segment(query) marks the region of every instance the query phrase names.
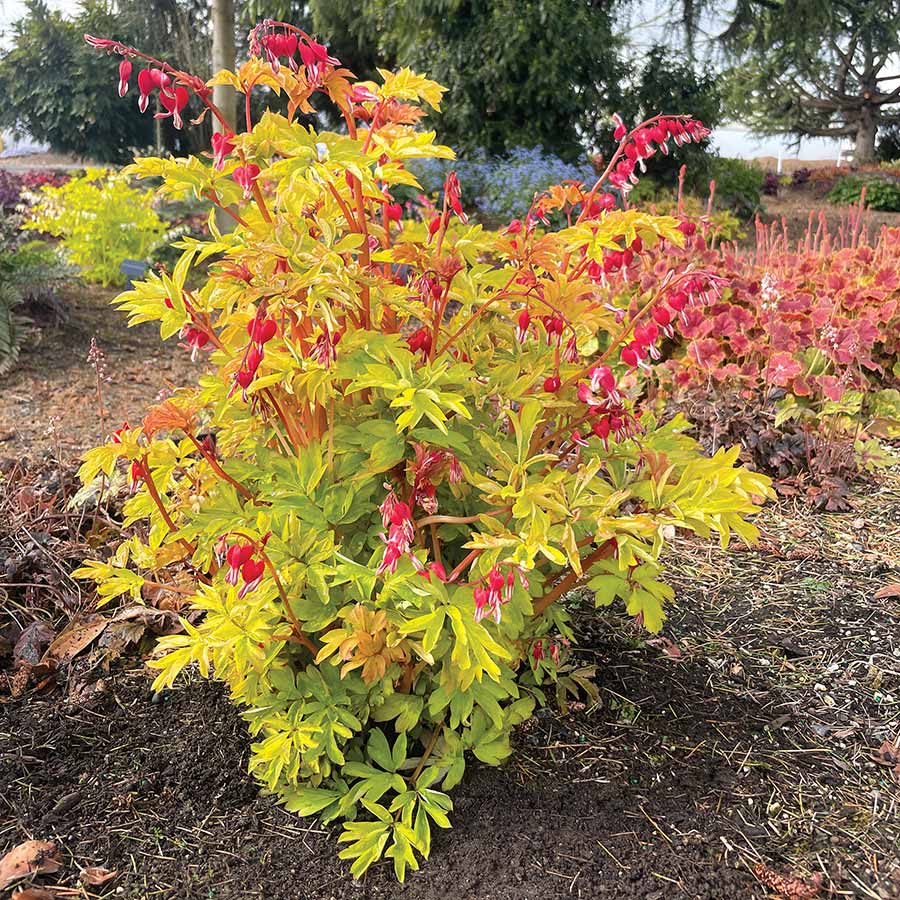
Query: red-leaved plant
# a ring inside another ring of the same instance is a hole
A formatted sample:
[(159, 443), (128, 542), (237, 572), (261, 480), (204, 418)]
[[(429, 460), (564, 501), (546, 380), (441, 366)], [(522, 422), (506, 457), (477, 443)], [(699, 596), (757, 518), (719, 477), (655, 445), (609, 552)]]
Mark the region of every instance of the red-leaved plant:
[(702, 307), (691, 303), (683, 288), (675, 293), (669, 304), (679, 308), (677, 334), (666, 312), (655, 311), (653, 320), (673, 338), (665, 364), (656, 371), (676, 399), (701, 394), (714, 404), (730, 389), (740, 393), (760, 411), (768, 404), (775, 404), (774, 426), (800, 427), (805, 437), (797, 463), (823, 474), (861, 465), (869, 468), (892, 461), (892, 454), (877, 439), (900, 436), (900, 229), (883, 228), (869, 241), (862, 204), (850, 213), (836, 236), (829, 233), (824, 217), (811, 221), (806, 235), (791, 247), (783, 222), (767, 227), (757, 224), (756, 250), (748, 251), (727, 243), (711, 249), (702, 222), (683, 220), (680, 226), (687, 239), (681, 248), (658, 248), (643, 255), (609, 284), (619, 292), (618, 305), (635, 308), (676, 273), (700, 266), (725, 287), (719, 297)]

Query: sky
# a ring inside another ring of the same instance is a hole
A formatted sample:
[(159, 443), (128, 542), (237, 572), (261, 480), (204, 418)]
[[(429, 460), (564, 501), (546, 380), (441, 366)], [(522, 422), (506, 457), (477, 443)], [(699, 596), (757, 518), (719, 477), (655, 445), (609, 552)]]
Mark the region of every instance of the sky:
[[(789, 139), (769, 138), (755, 138), (739, 126), (716, 129), (713, 135), (713, 143), (722, 155), (743, 158), (766, 156), (812, 160), (837, 158), (839, 146), (837, 141), (825, 139), (804, 140), (799, 148), (791, 147)], [(631, 13), (631, 19), (625, 26), (629, 39), (638, 50), (646, 50), (665, 35), (664, 12), (667, 0), (642, 0)], [(0, 0), (0, 32), (5, 31), (9, 25), (25, 13), (24, 0)], [(45, 0), (51, 9), (74, 13), (78, 6), (78, 0)], [(715, 33), (717, 23), (714, 18), (704, 24), (709, 35)], [(3, 155), (9, 155), (10, 151), (22, 152), (13, 148), (11, 141), (7, 139)], [(0, 35), (0, 47), (7, 42)], [(845, 151), (851, 146), (845, 142), (844, 147)]]

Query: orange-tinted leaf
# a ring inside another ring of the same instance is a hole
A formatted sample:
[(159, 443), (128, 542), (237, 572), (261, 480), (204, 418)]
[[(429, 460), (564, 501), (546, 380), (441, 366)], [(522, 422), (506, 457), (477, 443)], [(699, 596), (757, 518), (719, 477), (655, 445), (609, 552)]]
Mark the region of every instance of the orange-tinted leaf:
[(37, 840), (31, 840), (18, 845), (11, 850), (0, 860), (0, 890), (5, 888), (21, 879), (36, 874), (49, 874), (58, 871), (62, 866), (62, 861), (55, 843)]
[(79, 872), (79, 880), (84, 884), (91, 886), (99, 886), (117, 877), (118, 872), (113, 870), (112, 871), (102, 867), (88, 867)]

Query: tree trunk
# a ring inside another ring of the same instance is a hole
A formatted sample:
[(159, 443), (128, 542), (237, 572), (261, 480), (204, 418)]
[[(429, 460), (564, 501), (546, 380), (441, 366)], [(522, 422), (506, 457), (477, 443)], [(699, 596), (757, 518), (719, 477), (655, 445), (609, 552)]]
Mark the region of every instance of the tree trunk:
[[(236, 61), (234, 32), (235, 28), (234, 0), (212, 0), (212, 19), (213, 31), (212, 54), (212, 68), (214, 74), (222, 69), (234, 70)], [(231, 86), (216, 85), (213, 90), (213, 102), (222, 112), (233, 131), (235, 126), (236, 94)], [(222, 124), (215, 120), (214, 131), (223, 131)]]
[(874, 162), (876, 157), (875, 152), (876, 142), (877, 124), (873, 116), (864, 112), (857, 131), (855, 140), (854, 157), (855, 164), (868, 164)]
[[(212, 52), (212, 69), (214, 74), (223, 69), (234, 70), (236, 65), (234, 0), (212, 0), (212, 25), (213, 29)], [(236, 91), (228, 85), (216, 85), (213, 89), (213, 102), (223, 115), (231, 131), (235, 131), (236, 111)], [(233, 224), (231, 218), (221, 209), (216, 210), (216, 222), (220, 230), (229, 231)], [(212, 121), (213, 133), (219, 133), (227, 130), (214, 115)]]

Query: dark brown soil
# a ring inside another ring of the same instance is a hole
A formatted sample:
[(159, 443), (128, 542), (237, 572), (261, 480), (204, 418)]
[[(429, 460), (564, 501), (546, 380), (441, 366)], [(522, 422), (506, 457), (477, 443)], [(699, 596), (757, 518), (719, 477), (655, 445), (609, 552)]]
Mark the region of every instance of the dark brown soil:
[[(742, 867), (726, 862), (725, 822), (711, 827), (706, 819), (736, 775), (687, 749), (699, 742), (689, 729), (706, 723), (701, 715), (668, 729), (671, 740), (685, 746), (676, 765), (657, 770), (640, 759), (623, 759), (615, 748), (588, 747), (581, 726), (600, 724), (603, 714), (585, 723), (539, 718), (522, 738), (526, 752), (500, 771), (475, 766), (455, 797), (454, 829), (434, 842), (431, 861), (401, 889), (385, 867), (370, 874), (363, 885), (355, 885), (336, 856), (335, 835), (279, 810), (244, 773), (247, 743), (244, 727), (217, 686), (199, 683), (167, 694), (154, 704), (143, 674), (132, 671), (110, 679), (104, 699), (92, 709), (66, 708), (55, 699), (17, 703), (7, 708), (9, 747), (0, 771), (10, 789), (1, 801), (11, 821), (1, 843), (11, 845), (33, 834), (56, 841), (81, 866), (96, 864), (119, 870), (125, 897), (258, 897), (275, 898), (416, 897), (531, 898), (560, 892), (584, 898), (602, 896), (662, 898), (674, 890), (692, 897), (752, 896), (753, 880)], [(662, 714), (672, 686), (663, 684), (653, 697), (643, 685), (634, 699)], [(606, 737), (617, 744), (629, 726), (611, 724)], [(636, 691), (636, 678), (624, 685), (612, 677), (610, 689)], [(746, 711), (735, 707), (727, 720), (740, 722)]]

